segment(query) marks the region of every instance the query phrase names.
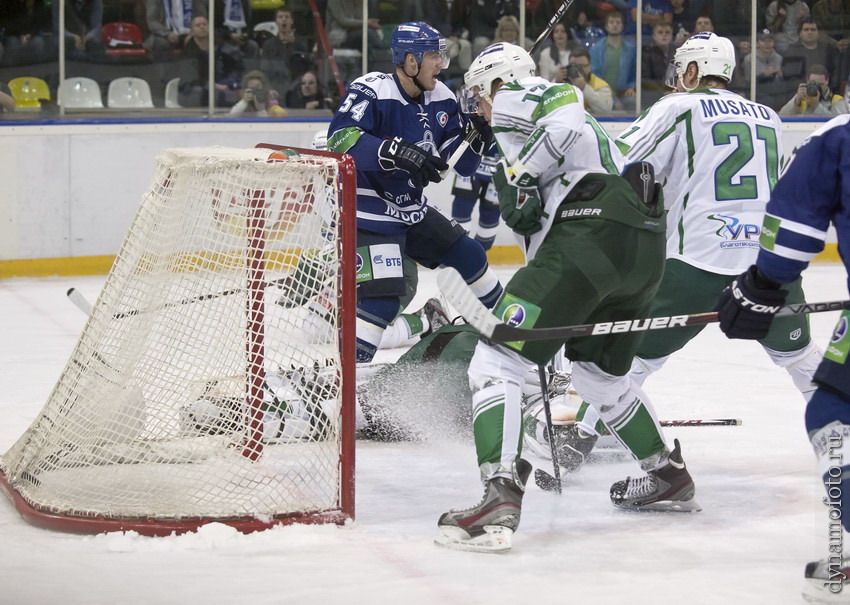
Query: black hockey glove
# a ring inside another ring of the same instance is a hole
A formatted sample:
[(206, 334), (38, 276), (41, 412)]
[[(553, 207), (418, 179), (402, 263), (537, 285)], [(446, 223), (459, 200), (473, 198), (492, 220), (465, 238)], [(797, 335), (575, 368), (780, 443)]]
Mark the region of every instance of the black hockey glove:
[(541, 230), (542, 226), (540, 219), (543, 214), (543, 203), (537, 187), (538, 181), (536, 177), (524, 172), (508, 175), (505, 171), (510, 171), (503, 162), (499, 162), (494, 169), (492, 179), (498, 195), (500, 212), (503, 219), (510, 228), (521, 235), (531, 235)]
[(785, 302), (788, 292), (780, 288), (780, 284), (773, 282), (762, 275), (754, 264), (748, 270), (737, 277), (733, 283), (722, 292), (715, 310), (719, 312), (720, 328), (729, 338), (750, 339), (762, 339), (767, 335), (775, 315)]
[(469, 118), (464, 127), (464, 139), (468, 141), (471, 149), (478, 155), (485, 155), (493, 143), (493, 134), (491, 128), (485, 119), (481, 116), (472, 113)]
[(399, 137), (382, 142), (378, 150), (378, 158), (381, 168), (386, 171), (399, 170), (406, 171), (411, 175), (410, 179), (415, 187), (423, 187), (432, 182), (436, 183), (441, 180), (440, 172), (448, 168), (447, 163), (437, 156), (433, 156), (417, 146)]

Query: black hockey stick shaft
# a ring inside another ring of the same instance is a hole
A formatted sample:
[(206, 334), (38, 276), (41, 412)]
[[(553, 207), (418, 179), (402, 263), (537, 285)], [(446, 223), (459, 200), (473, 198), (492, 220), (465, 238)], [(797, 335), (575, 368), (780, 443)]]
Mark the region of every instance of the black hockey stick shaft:
[(533, 55), (535, 51), (539, 48), (540, 44), (546, 39), (557, 24), (564, 16), (574, 0), (565, 0), (555, 11), (544, 29), (535, 41), (528, 54)]
[[(460, 275), (454, 269), (443, 269), (438, 276), (437, 280), (441, 290), (452, 305), (468, 322), (486, 337), (498, 342), (553, 340), (564, 340), (577, 337), (654, 330), (707, 324), (719, 321), (718, 312), (708, 312), (576, 325), (545, 328), (521, 328), (509, 325), (496, 318), (478, 299)], [(850, 309), (850, 300), (792, 304), (780, 307), (776, 317)]]
[(554, 441), (554, 433), (552, 421), (549, 393), (545, 369), (543, 365), (538, 365), (538, 376), (541, 390), (542, 400), (546, 423), (546, 430), (549, 443), (554, 475), (554, 488), (559, 494), (562, 493), (561, 474)]
[[(155, 309), (132, 309), (127, 311), (115, 313), (113, 319), (122, 319), (135, 316), (148, 311), (166, 309), (215, 299), (246, 291), (246, 288), (234, 288), (213, 293), (205, 294), (187, 298), (175, 302), (167, 303)], [(67, 292), (68, 298), (82, 311), (87, 314), (90, 314), (92, 307), (91, 303), (78, 291), (74, 288), (70, 288)], [(286, 277), (274, 280), (265, 283), (265, 286), (278, 285), (284, 282)]]

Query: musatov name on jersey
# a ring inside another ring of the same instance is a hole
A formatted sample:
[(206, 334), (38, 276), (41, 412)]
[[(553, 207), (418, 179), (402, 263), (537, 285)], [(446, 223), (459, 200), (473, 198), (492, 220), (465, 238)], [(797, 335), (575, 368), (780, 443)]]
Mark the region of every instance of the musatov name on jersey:
[(771, 117), (768, 111), (764, 106), (744, 100), (730, 99), (709, 98), (707, 99), (700, 99), (700, 107), (705, 118), (713, 118), (719, 115), (736, 115), (749, 116), (767, 121), (771, 121)]

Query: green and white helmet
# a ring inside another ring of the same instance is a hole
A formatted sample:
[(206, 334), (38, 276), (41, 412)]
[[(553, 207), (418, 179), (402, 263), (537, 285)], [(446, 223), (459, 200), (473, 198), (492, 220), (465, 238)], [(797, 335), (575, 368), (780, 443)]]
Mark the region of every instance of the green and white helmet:
[(508, 82), (536, 75), (536, 65), (530, 54), (520, 47), (509, 43), (500, 42), (492, 44), (483, 50), (471, 64), (464, 77), (464, 93), (461, 97), (467, 99), (475, 94), (491, 103), (490, 95), (493, 83), (497, 80)]
[[(678, 48), (667, 74), (666, 85), (675, 89), (677, 81), (681, 81), (689, 63), (695, 63), (698, 70), (698, 81), (704, 77), (709, 76), (718, 78), (727, 82), (731, 80), (736, 64), (734, 47), (731, 41), (727, 38), (719, 36), (712, 32), (701, 32), (692, 36)], [(686, 90), (693, 90), (688, 88), (683, 85)]]

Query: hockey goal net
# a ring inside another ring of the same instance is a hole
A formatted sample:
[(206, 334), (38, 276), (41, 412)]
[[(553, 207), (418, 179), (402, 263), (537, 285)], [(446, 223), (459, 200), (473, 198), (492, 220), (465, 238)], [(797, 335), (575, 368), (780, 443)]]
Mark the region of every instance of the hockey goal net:
[(206, 148), (168, 149), (156, 156), (154, 175), (77, 344), (47, 403), (24, 435), (0, 459), (0, 483), (26, 520), (41, 526), (84, 534), (123, 529), (158, 536), (190, 530), (215, 520), (249, 532), (285, 522), (342, 522), (354, 515), (354, 221), (355, 171), (349, 156), (303, 150), (272, 153), (273, 145), (250, 149)]

